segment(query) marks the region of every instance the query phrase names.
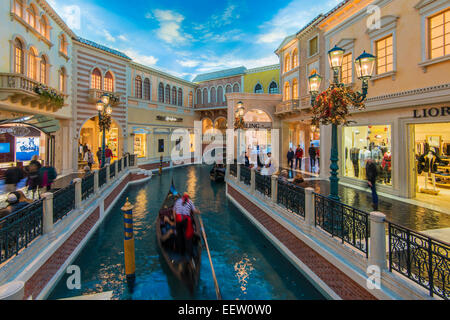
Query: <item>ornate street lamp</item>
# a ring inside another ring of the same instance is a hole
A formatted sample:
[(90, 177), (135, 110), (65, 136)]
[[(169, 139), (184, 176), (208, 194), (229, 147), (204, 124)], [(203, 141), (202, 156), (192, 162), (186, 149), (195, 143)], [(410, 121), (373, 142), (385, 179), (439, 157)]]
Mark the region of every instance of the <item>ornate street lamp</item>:
[(340, 78), (345, 50), (336, 46), (328, 52), (329, 63), (333, 73), (333, 81), (327, 90), (319, 94), (319, 90), (322, 78), (316, 73), (312, 75), (308, 78), (308, 84), (314, 116), (313, 121), (314, 125), (324, 124), (325, 125), (332, 124), (331, 170), (330, 183), (330, 194), (329, 198), (339, 201), (338, 182), (339, 182), (338, 173), (339, 168), (338, 163), (339, 158), (338, 147), (338, 136), (337, 129), (338, 125), (344, 125), (348, 124), (346, 117), (348, 114), (348, 107), (352, 106), (359, 109), (363, 109), (368, 90), (368, 83), (373, 74), (376, 57), (364, 51), (355, 61), (356, 72), (357, 76), (362, 82), (362, 92), (355, 92), (340, 82)]
[(106, 131), (109, 131), (111, 124), (111, 120), (112, 108), (110, 104), (110, 96), (107, 94), (103, 94), (100, 99), (96, 104), (97, 109), (99, 118), (99, 126), (102, 131), (103, 135), (102, 140), (102, 147), (101, 168), (105, 167), (105, 159), (106, 137)]
[(235, 130), (237, 130), (237, 157), (238, 163), (241, 163), (243, 159), (240, 153), (241, 134), (241, 130), (245, 129), (245, 124), (244, 119), (245, 109), (242, 101), (239, 101), (236, 106), (234, 126)]

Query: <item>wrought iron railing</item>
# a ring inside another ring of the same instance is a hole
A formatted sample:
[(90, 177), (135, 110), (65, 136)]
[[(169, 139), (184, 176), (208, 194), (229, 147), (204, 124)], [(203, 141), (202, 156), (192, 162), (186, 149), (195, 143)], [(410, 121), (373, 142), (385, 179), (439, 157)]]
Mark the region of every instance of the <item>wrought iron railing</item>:
[(288, 210), (305, 218), (305, 191), (304, 189), (289, 182), (278, 179), (277, 199), (277, 203), (283, 206)]
[(10, 215), (0, 219), (0, 263), (2, 263), (15, 255), (17, 255), (21, 249), (25, 248), (36, 238), (42, 234), (43, 200), (39, 200), (15, 212)]
[(99, 170), (99, 188), (103, 186), (105, 184), (106, 184), (107, 179), (106, 178), (106, 167), (103, 167), (103, 168)]
[(263, 175), (262, 176), (259, 172), (255, 172), (255, 189), (264, 195), (268, 197), (271, 197), (272, 188), (271, 187), (271, 176)]
[(61, 189), (54, 193), (53, 198), (53, 222), (55, 223), (66, 215), (75, 208), (75, 184), (73, 183), (65, 188)]
[(389, 265), (390, 271), (394, 270), (405, 276), (428, 290), (431, 296), (436, 295), (449, 301), (450, 295), (450, 245), (440, 241), (416, 232), (404, 227), (388, 222), (389, 244)]
[(134, 167), (136, 163), (136, 155), (132, 154), (134, 155), (130, 155), (129, 158), (129, 165), (130, 167)]
[(118, 164), (118, 172), (121, 172), (122, 170), (122, 162), (123, 161), (119, 160), (117, 166)]
[(126, 168), (128, 167), (128, 156), (125, 156), (123, 159), (123, 167)]
[(357, 209), (319, 194), (315, 194), (315, 225), (318, 226), (333, 236), (341, 239), (343, 243), (347, 243), (362, 252), (368, 257), (368, 248), (370, 231), (369, 230), (369, 214)]
[(82, 179), (82, 186), (81, 184), (82, 190), (82, 200), (84, 200), (90, 197), (94, 192), (94, 174), (92, 173)]
[(250, 168), (245, 166), (246, 165), (241, 165), (240, 168), (240, 181), (247, 185), (250, 185), (251, 183), (251, 170)]
[(115, 176), (115, 165), (117, 164), (113, 163), (115, 164), (110, 165), (110, 179), (113, 179)]
[(230, 164), (230, 175), (235, 176), (233, 177), (237, 177), (237, 164), (236, 162), (232, 164)]

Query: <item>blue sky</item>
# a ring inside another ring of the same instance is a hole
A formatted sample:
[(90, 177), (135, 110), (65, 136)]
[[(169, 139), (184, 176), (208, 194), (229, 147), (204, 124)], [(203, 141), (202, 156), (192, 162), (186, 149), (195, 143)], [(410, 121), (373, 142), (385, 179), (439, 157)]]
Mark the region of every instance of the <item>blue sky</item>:
[(125, 53), (138, 62), (170, 73), (190, 81), (196, 74), (240, 66), (251, 68), (278, 63), (278, 57), (273, 53), (284, 38), (298, 30), (320, 13), (324, 13), (339, 3), (340, 0), (299, 0), (283, 1), (255, 0), (241, 1), (233, 0), (213, 1), (201, 0), (195, 1), (177, 0), (165, 1), (143, 0), (47, 0), (77, 35), (121, 51)]

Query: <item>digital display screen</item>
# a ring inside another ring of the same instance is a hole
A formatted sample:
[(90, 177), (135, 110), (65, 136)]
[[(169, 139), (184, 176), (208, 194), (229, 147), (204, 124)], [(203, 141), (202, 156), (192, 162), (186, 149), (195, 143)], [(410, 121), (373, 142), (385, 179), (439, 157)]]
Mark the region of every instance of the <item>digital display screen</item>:
[(0, 153), (9, 153), (10, 151), (10, 143), (0, 143)]
[(16, 138), (16, 160), (19, 161), (30, 161), (34, 155), (39, 155), (39, 137), (19, 137), (21, 138)]

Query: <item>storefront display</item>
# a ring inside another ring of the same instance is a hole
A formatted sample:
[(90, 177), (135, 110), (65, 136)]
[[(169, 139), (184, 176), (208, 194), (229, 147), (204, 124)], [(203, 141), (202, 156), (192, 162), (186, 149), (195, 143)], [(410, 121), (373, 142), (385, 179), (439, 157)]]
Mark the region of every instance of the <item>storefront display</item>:
[(145, 158), (146, 156), (146, 143), (147, 135), (145, 134), (135, 134), (134, 143), (134, 151), (138, 156), (138, 158)]
[(374, 161), (378, 169), (378, 184), (392, 185), (392, 165), (391, 142), (391, 125), (376, 125), (374, 126), (368, 126), (348, 127), (344, 128), (343, 136), (344, 138), (344, 164), (345, 162), (344, 175), (348, 177), (362, 180), (366, 180), (366, 166), (369, 159)]

